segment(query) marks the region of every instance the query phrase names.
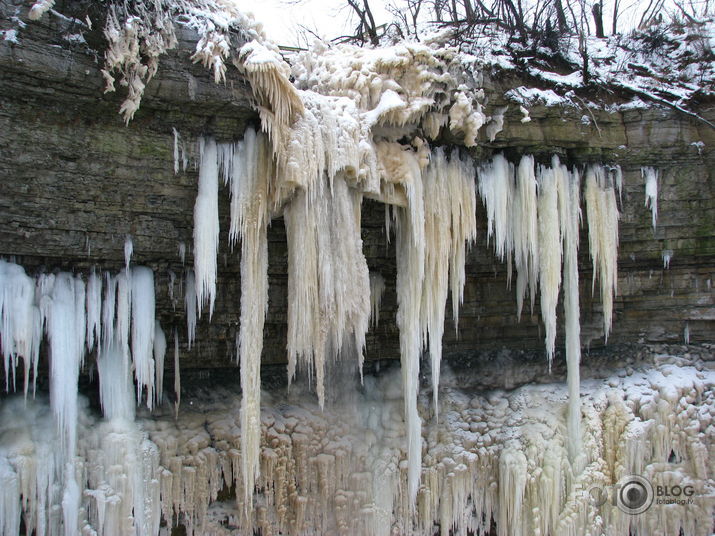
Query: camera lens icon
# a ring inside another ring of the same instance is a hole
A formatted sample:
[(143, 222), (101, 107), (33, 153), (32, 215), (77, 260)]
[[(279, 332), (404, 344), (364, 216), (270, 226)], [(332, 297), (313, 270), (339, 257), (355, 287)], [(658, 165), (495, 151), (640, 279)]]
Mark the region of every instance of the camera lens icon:
[(617, 491), (616, 500), (617, 505), (620, 510), (627, 514), (634, 515), (645, 512), (652, 504), (654, 497), (654, 491), (650, 481), (641, 476), (635, 475), (630, 475), (621, 479), (616, 487)]

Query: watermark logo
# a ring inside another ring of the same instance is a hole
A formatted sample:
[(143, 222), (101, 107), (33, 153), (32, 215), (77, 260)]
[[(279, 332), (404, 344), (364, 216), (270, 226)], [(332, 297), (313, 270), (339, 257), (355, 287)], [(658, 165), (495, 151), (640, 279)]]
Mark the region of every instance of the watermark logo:
[(659, 485), (655, 486), (645, 477), (638, 475), (629, 475), (620, 479), (616, 485), (605, 488), (596, 486), (590, 489), (589, 493), (592, 503), (599, 507), (609, 502), (625, 513), (631, 515), (641, 514), (649, 509), (654, 503), (659, 505), (672, 504), (687, 505), (695, 503), (692, 497), (696, 491), (691, 485)]
[(616, 504), (620, 510), (627, 514), (634, 515), (643, 513), (652, 505), (654, 497), (654, 490), (652, 485), (649, 480), (641, 476), (635, 475), (631, 475), (621, 479), (616, 486)]

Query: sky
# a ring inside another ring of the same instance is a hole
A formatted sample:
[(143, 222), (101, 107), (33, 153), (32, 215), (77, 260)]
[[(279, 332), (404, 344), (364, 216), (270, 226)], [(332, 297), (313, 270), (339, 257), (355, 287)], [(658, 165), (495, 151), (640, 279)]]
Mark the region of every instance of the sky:
[[(253, 12), (257, 20), (263, 23), (268, 36), (275, 42), (281, 45), (298, 46), (306, 46), (305, 35), (311, 43), (313, 38), (310, 34), (301, 29), (301, 24), (324, 38), (330, 39), (348, 34), (353, 34), (357, 22), (347, 5), (347, 0), (261, 0), (257, 1), (235, 0), (247, 12)], [(630, 30), (638, 23), (641, 14), (651, 0), (620, 0), (619, 31)], [(368, 0), (377, 25), (390, 22), (393, 18), (386, 7), (391, 1), (403, 5), (403, 0)], [(610, 34), (613, 0), (604, 0), (604, 22), (607, 34)], [(674, 1), (678, 1), (684, 4), (704, 5), (707, 0), (663, 0), (666, 10), (674, 11)], [(594, 0), (586, 0), (589, 6)]]
[[(281, 45), (299, 46), (305, 44), (298, 34), (302, 32), (300, 25), (304, 26), (315, 32), (322, 37), (330, 39), (344, 35), (353, 33), (357, 22), (351, 18), (350, 12), (346, 1), (340, 0), (303, 0), (292, 2), (288, 0), (263, 0), (248, 3), (244, 11), (253, 12), (257, 20), (263, 23), (265, 31), (271, 39)], [(370, 4), (373, 14), (378, 25), (388, 22), (391, 18), (386, 8), (386, 2), (372, 0)], [(312, 41), (312, 36), (308, 38)]]

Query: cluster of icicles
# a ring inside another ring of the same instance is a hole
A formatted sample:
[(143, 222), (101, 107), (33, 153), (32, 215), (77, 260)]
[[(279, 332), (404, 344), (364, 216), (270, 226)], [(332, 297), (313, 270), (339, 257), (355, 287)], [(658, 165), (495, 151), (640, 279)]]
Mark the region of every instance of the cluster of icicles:
[[(471, 159), (417, 142), (413, 147), (387, 142), (375, 143), (375, 176), (370, 171), (360, 181), (341, 164), (341, 157), (355, 163), (351, 170), (360, 169), (358, 154), (345, 150), (326, 151), (323, 146), (305, 151), (302, 165), (278, 162), (278, 169), (290, 169), (290, 174), (276, 173), (266, 138), (249, 130), (244, 140), (235, 144), (218, 144), (210, 139), (202, 142), (194, 234), (196, 288), (199, 307), (207, 303), (211, 312), (216, 291), (216, 261), (219, 234), (218, 205), (219, 177), (223, 177), (231, 192), (230, 240), (241, 238), (241, 278), (242, 294), (238, 350), (243, 398), (241, 413), (244, 504), (249, 505), (258, 471), (260, 412), (260, 363), (267, 298), (267, 228), (272, 214), (284, 214), (288, 245), (288, 375), (290, 381), (301, 366), (314, 376), (319, 402), (323, 405), (326, 360), (356, 358), (361, 369), (371, 309), (371, 283), (360, 235), (360, 207), (363, 194), (378, 198), (388, 203), (387, 233), (394, 224), (396, 241), (398, 310), (405, 420), (407, 424), (409, 496), (413, 504), (419, 490), (422, 445), (421, 422), (417, 409), (420, 358), (425, 349), (430, 355), (436, 409), (447, 296), (451, 292), (455, 325), (464, 285), (466, 248), (476, 237), (476, 194), (478, 190), (488, 213), (488, 234), (498, 257), (517, 267), (517, 308), (520, 315), (524, 296), (530, 294), (532, 309), (539, 290), (549, 363), (555, 350), (557, 299), (563, 278), (567, 355), (571, 401), (569, 422), (570, 452), (574, 459), (578, 453), (580, 409), (578, 397), (580, 348), (577, 255), (580, 223), (581, 173), (566, 168), (555, 156), (550, 166), (535, 164), (533, 157), (525, 156), (516, 167), (499, 154), (476, 170)], [(620, 167), (589, 166), (583, 174), (594, 282), (599, 279), (606, 337), (610, 328), (617, 275), (618, 215), (616, 191), (621, 185)]]
[[(131, 515), (133, 508), (135, 521), (145, 534), (157, 533), (148, 529), (147, 522), (158, 530), (158, 520), (145, 520), (138, 509), (144, 498), (128, 504), (119, 482), (87, 491), (85, 475), (78, 465), (78, 427), (81, 413), (78, 391), (78, 379), (86, 357), (94, 351), (100, 379), (101, 402), (105, 416), (121, 429), (133, 430), (134, 402), (132, 373), (136, 384), (136, 400), (145, 400), (149, 409), (163, 399), (163, 374), (167, 340), (155, 316), (154, 272), (148, 267), (129, 267), (131, 241), (126, 242), (127, 266), (118, 275), (91, 273), (86, 281), (69, 273), (41, 274), (34, 280), (18, 265), (0, 260), (0, 336), (7, 389), (16, 387), (16, 370), (21, 359), (24, 365), (24, 390), (27, 397), (31, 379), (34, 396), (41, 342), (46, 338), (49, 345), (50, 404), (55, 424), (45, 431), (45, 450), (35, 458), (37, 479), (20, 481), (27, 533), (56, 534), (61, 525), (67, 535), (79, 533), (78, 524), (82, 493), (93, 493), (100, 516), (98, 531), (102, 533), (102, 516), (107, 502), (123, 502), (123, 515)], [(2, 534), (19, 534), (19, 514), (12, 501), (17, 502), (19, 496), (10, 498), (0, 510)], [(102, 466), (110, 476), (117, 460), (107, 460)], [(178, 339), (175, 334), (175, 366), (178, 371)], [(0, 472), (12, 482), (12, 473), (0, 466)], [(128, 453), (115, 453), (124, 461)], [(137, 487), (134, 483), (123, 482), (123, 486)], [(53, 507), (61, 504), (61, 516)], [(15, 439), (21, 443), (28, 439), (21, 436)], [(117, 438), (105, 437), (108, 443)]]
[[(113, 347), (98, 361), (104, 419), (95, 416), (81, 396), (78, 402), (77, 450), (72, 461), (72, 495), (66, 491), (66, 458), (52, 413), (43, 400), (6, 400), (0, 409), (0, 536), (17, 536), (24, 520), (25, 533), (79, 535), (168, 535), (173, 524), (182, 523), (188, 535), (295, 534), (376, 535), (487, 534), (494, 519), (499, 536), (629, 534), (708, 536), (712, 517), (711, 474), (708, 451), (715, 421), (714, 374), (696, 359), (661, 354), (634, 360), (593, 363), (612, 372), (612, 377), (585, 382), (582, 394), (584, 456), (577, 467), (569, 461), (565, 423), (566, 387), (560, 383), (527, 385), (513, 390), (468, 394), (460, 385), (473, 383), (482, 370), (445, 372), (439, 403), (441, 417), (425, 429), (421, 485), (414, 505), (407, 492), (408, 474), (399, 372), (367, 377), (360, 393), (343, 388), (350, 401), (322, 410), (311, 395), (294, 388), (288, 396), (266, 401), (261, 413), (258, 493), (251, 508), (244, 508), (242, 486), (240, 396), (219, 387), (186, 404), (176, 420), (171, 408), (156, 408), (153, 416), (134, 419), (135, 394), (125, 377), (120, 349)], [(644, 475), (656, 486), (692, 486), (692, 505), (655, 505), (639, 516), (627, 515), (610, 500), (600, 504), (590, 492), (596, 486), (613, 499), (617, 481), (632, 474)], [(429, 414), (427, 399), (420, 401), (421, 414)], [(235, 488), (235, 498), (225, 492)]]
[[(288, 239), (288, 370), (291, 380), (299, 367), (314, 377), (319, 401), (323, 407), (326, 361), (354, 357), (362, 367), (366, 334), (375, 300), (360, 235), (360, 210), (363, 194), (388, 203), (387, 232), (396, 236), (398, 314), (407, 444), (408, 504), (415, 505), (420, 485), (422, 446), (421, 420), (418, 409), (420, 355), (426, 350), (430, 355), (436, 410), (447, 296), (451, 292), (455, 325), (464, 285), (466, 249), (476, 236), (476, 200), (478, 191), (487, 209), (489, 238), (498, 256), (517, 268), (517, 308), (520, 314), (524, 297), (529, 293), (532, 305), (539, 290), (549, 361), (553, 355), (556, 331), (556, 308), (562, 277), (564, 285), (569, 392), (569, 451), (574, 461), (578, 454), (579, 426), (578, 366), (580, 357), (577, 254), (580, 216), (581, 175), (553, 159), (551, 166), (538, 165), (526, 155), (516, 167), (500, 155), (478, 168), (457, 150), (430, 149), (418, 139), (411, 147), (387, 141), (373, 143), (373, 162), (367, 174), (356, 174), (365, 167), (357, 146), (339, 147), (345, 140), (331, 139), (307, 155), (312, 162), (275, 161), (268, 138), (249, 129), (240, 143), (220, 144), (211, 139), (201, 141), (198, 197), (195, 204), (194, 273), (187, 277), (186, 305), (189, 339), (204, 305), (212, 315), (215, 296), (219, 228), (218, 191), (220, 178), (231, 189), (230, 241), (241, 241), (241, 303), (238, 345), (242, 389), (240, 453), (244, 514), (248, 520), (258, 476), (261, 441), (260, 362), (268, 295), (267, 230), (271, 217), (283, 213)], [(67, 274), (39, 276), (35, 282), (18, 266), (3, 262), (1, 275), (2, 347), (8, 379), (20, 357), (25, 360), (25, 386), (37, 363), (43, 327), (49, 337), (51, 362), (51, 404), (63, 437), (65, 527), (71, 534), (79, 498), (76, 474), (77, 380), (85, 355), (96, 347), (103, 396), (118, 397), (134, 370), (138, 402), (145, 396), (149, 409), (161, 395), (166, 338), (154, 317), (154, 283), (150, 268), (127, 268), (115, 277), (90, 275), (87, 282)], [(620, 169), (591, 166), (584, 173), (586, 207), (594, 274), (600, 281), (606, 334), (610, 325), (615, 287), (618, 234), (616, 189), (621, 183)], [(105, 386), (101, 371), (111, 366), (119, 370), (116, 387)], [(120, 360), (118, 365), (107, 365), (107, 359)], [(131, 255), (130, 242), (124, 252)]]

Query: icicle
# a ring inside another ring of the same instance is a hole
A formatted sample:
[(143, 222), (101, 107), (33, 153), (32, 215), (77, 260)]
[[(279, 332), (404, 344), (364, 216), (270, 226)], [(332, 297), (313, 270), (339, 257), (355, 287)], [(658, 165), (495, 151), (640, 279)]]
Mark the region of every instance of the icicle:
[(197, 311), (195, 277), (193, 271), (189, 270), (186, 275), (184, 297), (187, 325), (187, 345), (190, 350), (194, 341), (197, 322)]
[(650, 209), (652, 213), (652, 223), (653, 229), (655, 232), (658, 212), (658, 185), (659, 171), (652, 167), (641, 168), (641, 174), (645, 181), (645, 207)]
[(6, 460), (4, 455), (0, 455), (0, 535), (5, 536), (14, 536), (20, 534), (21, 513), (20, 488), (20, 484), (18, 480), (18, 476), (11, 466)]
[(95, 345), (95, 340), (99, 346), (101, 338), (102, 293), (102, 283), (101, 278), (93, 270), (87, 282), (86, 293), (87, 302), (86, 307), (87, 314), (86, 335), (86, 341), (87, 351), (91, 352)]
[(537, 205), (537, 183), (534, 171), (534, 160), (532, 156), (523, 156), (518, 166), (512, 216), (515, 259), (517, 274), (516, 294), (517, 300), (517, 318), (521, 317), (523, 302), (527, 288), (529, 289), (531, 308), (533, 312), (538, 283), (539, 267), (539, 251)]
[[(130, 369), (130, 361), (131, 357), (129, 344), (130, 338), (131, 317), (132, 303), (132, 288), (130, 272), (123, 269), (116, 277), (117, 292), (116, 305), (116, 319), (114, 329), (114, 339), (122, 353), (124, 366), (124, 371), (128, 373)], [(107, 341), (110, 344), (114, 341)]]
[(425, 218), (424, 201), (420, 168), (416, 158), (408, 152), (404, 152), (403, 163), (406, 169), (405, 177), (405, 186), (408, 202), (408, 209), (398, 209), (396, 246), (397, 268), (397, 277), (396, 284), (398, 307), (396, 319), (400, 334), (401, 367), (405, 417), (407, 433), (408, 481), (408, 499), (411, 510), (415, 505), (420, 481), (422, 454), (421, 420), (417, 408), (417, 397), (419, 389), (419, 363), (422, 345), (421, 339), (420, 305), (425, 272)]
[(671, 260), (672, 260), (673, 255), (673, 251), (671, 250), (663, 250), (661, 253), (662, 258), (663, 262), (663, 268), (665, 269), (669, 269)]
[(567, 422), (569, 457), (576, 473), (581, 469), (577, 465), (577, 459), (582, 454), (580, 421), (581, 417), (580, 389), (580, 321), (578, 260), (580, 209), (580, 185), (578, 171), (569, 173), (565, 166), (560, 165), (558, 158), (554, 156), (553, 167), (557, 178), (561, 235), (563, 240), (563, 280), (567, 373), (569, 400)]
[(84, 366), (85, 349), (86, 341), (86, 286), (80, 277), (75, 278), (75, 309), (76, 313), (75, 320), (75, 333), (77, 334), (80, 354), (80, 369)]
[(315, 185), (315, 191), (298, 190), (284, 212), (284, 217), (288, 242), (288, 363), (289, 378), (293, 377), (298, 363), (315, 370), (317, 391), (320, 405), (324, 404), (324, 388), (323, 381), (326, 358), (335, 358), (342, 350), (352, 347), (356, 350), (359, 367), (362, 371), (363, 353), (370, 312), (369, 289), (369, 273), (363, 252), (360, 230), (360, 207), (362, 196), (349, 188), (341, 176), (336, 176), (330, 189), (325, 177)]
[(178, 411), (180, 406), (181, 396), (180, 364), (179, 340), (178, 335), (178, 331), (175, 327), (174, 332), (174, 381), (175, 403), (174, 405), (175, 409), (175, 417), (178, 417)]
[(586, 173), (586, 184), (585, 193), (589, 234), (589, 242), (593, 266), (593, 288), (597, 277), (601, 280), (601, 298), (603, 307), (605, 340), (607, 340), (612, 323), (613, 298), (615, 294), (617, 285), (618, 222), (619, 216), (613, 186), (606, 184), (606, 178), (603, 168), (599, 166), (590, 166)]
[(186, 171), (188, 160), (184, 144), (179, 133), (176, 128), (172, 128), (173, 136), (173, 145), (174, 167), (174, 175), (178, 174), (180, 170)]
[(218, 207), (218, 184), (219, 166), (216, 142), (210, 138), (201, 140), (200, 147), (200, 158), (199, 185), (194, 210), (194, 269), (196, 280), (196, 297), (199, 316), (204, 305), (208, 302), (209, 306), (209, 319), (213, 313), (216, 288), (217, 259), (219, 230)]
[(155, 386), (155, 364), (153, 356), (156, 321), (155, 316), (154, 278), (152, 270), (146, 267), (133, 267), (131, 277), (132, 293), (131, 318), (131, 350), (137, 386), (137, 401), (141, 401), (143, 389), (146, 388), (146, 406), (151, 410), (153, 406)]
[(182, 264), (183, 265), (185, 264), (186, 246), (185, 242), (181, 241), (178, 245), (178, 254)]
[(513, 177), (514, 173), (513, 165), (509, 163), (503, 155), (497, 153), (491, 161), (479, 170), (479, 192), (487, 210), (488, 222), (488, 228), (487, 237), (488, 241), (494, 237), (494, 245), (497, 256), (501, 261), (512, 254), (513, 247), (513, 239), (510, 218), (512, 211), (512, 205), (514, 193)]
[(124, 250), (125, 268), (128, 272), (131, 259), (133, 252), (133, 243), (131, 235), (127, 235), (125, 239), (124, 246)]
[(380, 307), (382, 298), (385, 288), (385, 281), (381, 274), (370, 272), (370, 302), (371, 306), (370, 325), (376, 328), (379, 322)]
[(163, 391), (164, 365), (167, 343), (165, 334), (161, 327), (161, 326), (157, 318), (155, 326), (153, 349), (153, 354), (156, 372), (156, 378), (155, 382), (156, 388), (156, 402), (160, 405), (163, 400)]
[(122, 352), (116, 345), (110, 345), (97, 360), (100, 386), (100, 401), (105, 419), (110, 420), (120, 418), (130, 421), (134, 419), (135, 405), (131, 379), (124, 367)]
[(540, 276), (541, 302), (542, 319), (545, 326), (545, 340), (546, 350), (550, 371), (554, 353), (556, 332), (556, 311), (561, 280), (562, 245), (559, 226), (558, 193), (556, 174), (554, 169), (539, 166), (538, 175), (538, 184), (539, 188), (538, 203), (539, 268)]
[(101, 331), (102, 339), (102, 343), (100, 347), (100, 353), (105, 351), (114, 341), (115, 309), (117, 294), (117, 278), (112, 276), (107, 272), (105, 274), (104, 299), (102, 305), (102, 326)]
[(476, 196), (474, 182), (474, 170), (470, 162), (462, 162), (455, 150), (449, 162), (441, 148), (434, 151), (430, 163), (422, 175), (424, 191), (424, 214), (425, 264), (420, 315), (423, 341), (428, 344), (431, 361), (435, 413), (438, 414), (438, 394), (446, 302), (449, 287), (451, 287), (455, 330), (458, 322), (458, 308), (462, 301), (465, 278), (464, 268), (467, 245), (473, 242), (476, 236)]
[[(76, 452), (78, 408), (77, 403), (78, 390), (77, 385), (81, 360), (84, 352), (84, 324), (81, 329), (77, 318), (84, 317), (84, 303), (77, 300), (77, 283), (70, 274), (62, 273), (55, 278), (48, 315), (47, 330), (50, 347), (50, 391), (51, 405), (61, 432), (63, 452), (68, 460), (72, 460)], [(77, 309), (81, 305), (81, 312)]]
[(259, 473), (260, 440), (261, 436), (260, 409), (260, 369), (263, 344), (263, 329), (268, 306), (268, 254), (267, 229), (269, 221), (268, 202), (268, 191), (272, 173), (271, 163), (272, 157), (264, 137), (249, 129), (236, 150), (231, 150), (233, 161), (231, 165), (230, 185), (231, 193), (231, 242), (241, 237), (241, 290), (240, 323), (237, 351), (240, 361), (242, 397), (241, 402), (241, 454), (245, 518), (250, 524), (254, 489)]
[[(42, 326), (39, 309), (34, 305), (35, 285), (33, 281), (20, 266), (0, 260), (0, 342), (2, 349), (5, 377), (5, 389), (9, 390), (11, 373), (14, 387), (15, 369), (18, 357), (23, 357), (25, 366), (25, 384), (24, 391), (27, 396), (30, 368), (36, 371), (39, 358), (40, 332)], [(33, 381), (33, 386), (36, 379), (36, 372)]]

